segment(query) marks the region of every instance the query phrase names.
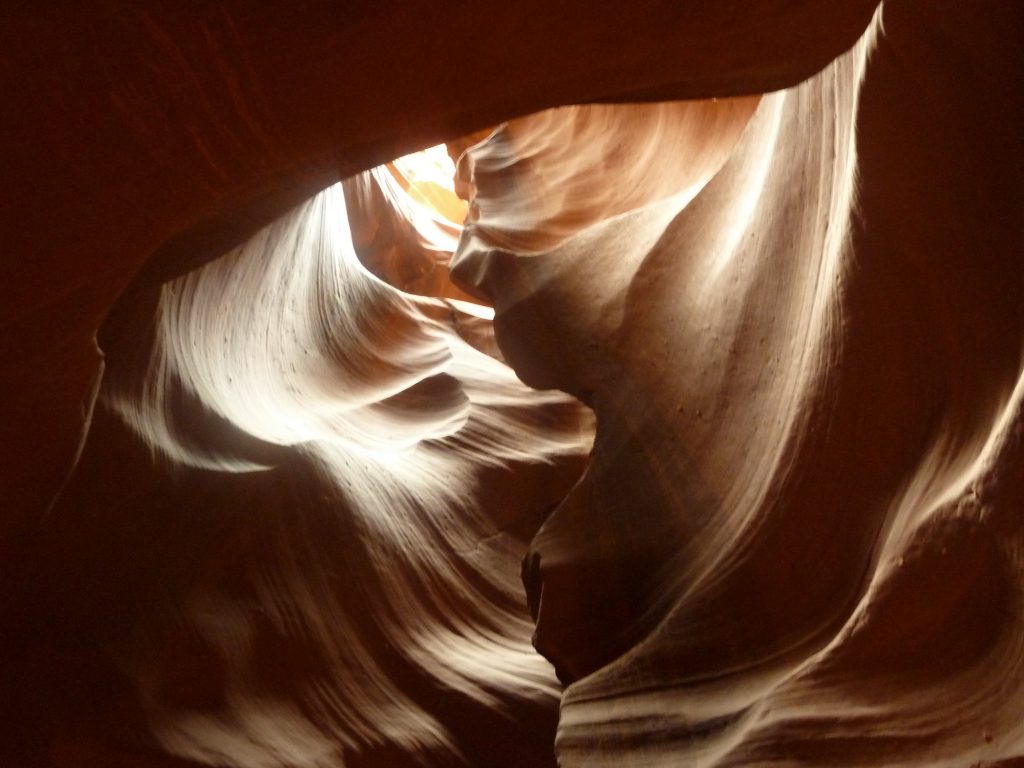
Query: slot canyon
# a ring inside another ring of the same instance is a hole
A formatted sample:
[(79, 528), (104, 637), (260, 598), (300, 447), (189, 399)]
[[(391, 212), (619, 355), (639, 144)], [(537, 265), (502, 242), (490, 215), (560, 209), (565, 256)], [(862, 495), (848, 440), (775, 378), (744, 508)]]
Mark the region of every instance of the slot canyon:
[(2, 295), (0, 306), (0, 767), (23, 768), (621, 768), (784, 766), (1024, 767), (1024, 8), (1018, 0), (746, 0), (603, 3), (364, 1), (5, 3), (0, 8)]

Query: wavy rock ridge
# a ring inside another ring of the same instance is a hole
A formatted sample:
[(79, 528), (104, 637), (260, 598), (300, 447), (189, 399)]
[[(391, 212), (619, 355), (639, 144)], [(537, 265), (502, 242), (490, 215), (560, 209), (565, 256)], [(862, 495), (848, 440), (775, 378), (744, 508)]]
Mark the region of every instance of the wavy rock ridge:
[[(632, 130), (658, 124), (640, 111), (588, 108), (522, 121), (470, 151), (481, 217), (468, 225), (454, 272), (495, 302), (497, 338), (524, 380), (573, 392), (594, 406), (598, 424), (592, 462), (581, 482), (545, 523), (531, 547), (525, 580), (537, 625), (536, 644), (570, 685), (563, 698), (557, 748), (565, 765), (621, 765), (638, 758), (646, 765), (876, 764), (960, 765), (1019, 750), (1022, 672), (1020, 650), (1020, 436), (1022, 382), (1019, 280), (986, 311), (963, 296), (945, 296), (944, 312), (979, 335), (971, 351), (923, 338), (907, 316), (931, 298), (910, 287), (921, 266), (899, 251), (908, 234), (875, 231), (890, 195), (873, 163), (858, 163), (858, 150), (892, 156), (871, 141), (880, 90), (871, 81), (874, 27), (859, 45), (804, 85), (762, 98), (748, 122), (749, 102), (679, 105), (667, 136)], [(590, 185), (607, 163), (607, 148), (545, 151), (543, 138), (599, 121), (606, 142), (658, 158), (657, 164), (623, 162), (652, 176), (649, 201), (635, 199), (628, 175), (614, 216), (567, 236), (558, 226), (592, 219), (572, 206), (574, 183)], [(931, 281), (969, 286), (977, 263), (928, 263)], [(999, 365), (1000, 374), (983, 381), (970, 373)], [(879, 361), (898, 355), (900, 375)], [(525, 202), (517, 210), (491, 188)], [(705, 172), (693, 156), (714, 158)], [(746, 126), (736, 146), (733, 125)], [(696, 189), (680, 168), (697, 174)]]

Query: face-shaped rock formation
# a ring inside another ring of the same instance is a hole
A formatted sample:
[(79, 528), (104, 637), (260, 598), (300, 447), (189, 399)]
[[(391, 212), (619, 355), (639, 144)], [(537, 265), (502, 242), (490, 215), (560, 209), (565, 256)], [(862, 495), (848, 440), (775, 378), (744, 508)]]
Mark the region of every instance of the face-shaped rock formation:
[[(1014, 88), (1024, 17), (1010, 0), (936, 9), (926, 2), (816, 4), (763, 0), (742, 4), (476, 4), (470, 11), (415, 4), (295, 5), (286, 12), (225, 2), (186, 12), (105, 4), (92, 10), (5, 9), (4, 248), (2, 596), (0, 600), (0, 762), (33, 766), (769, 765), (1010, 765), (1024, 756), (1024, 545), (1022, 193), (1024, 96)], [(453, 193), (440, 191), (430, 169), (380, 163), (445, 139), (458, 164)]]

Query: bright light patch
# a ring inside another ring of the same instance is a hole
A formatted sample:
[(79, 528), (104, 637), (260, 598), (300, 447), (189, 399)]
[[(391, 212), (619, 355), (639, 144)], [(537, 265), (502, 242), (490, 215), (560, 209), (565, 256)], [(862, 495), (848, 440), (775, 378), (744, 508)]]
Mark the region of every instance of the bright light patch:
[(446, 145), (441, 144), (399, 158), (388, 164), (388, 169), (412, 201), (453, 224), (461, 227), (467, 214), (468, 204), (454, 193), (455, 165), (448, 153)]

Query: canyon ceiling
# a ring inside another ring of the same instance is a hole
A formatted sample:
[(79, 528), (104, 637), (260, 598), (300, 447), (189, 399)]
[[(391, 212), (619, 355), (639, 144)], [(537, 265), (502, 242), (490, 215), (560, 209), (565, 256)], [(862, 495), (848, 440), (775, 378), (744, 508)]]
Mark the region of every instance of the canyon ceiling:
[(0, 303), (0, 764), (31, 768), (437, 766), (1008, 766), (1024, 764), (1024, 13), (1017, 0), (936, 3), (912, 0), (541, 3), (347, 2), (140, 4), (102, 1), (90, 5), (6, 3), (0, 11), (2, 299)]

